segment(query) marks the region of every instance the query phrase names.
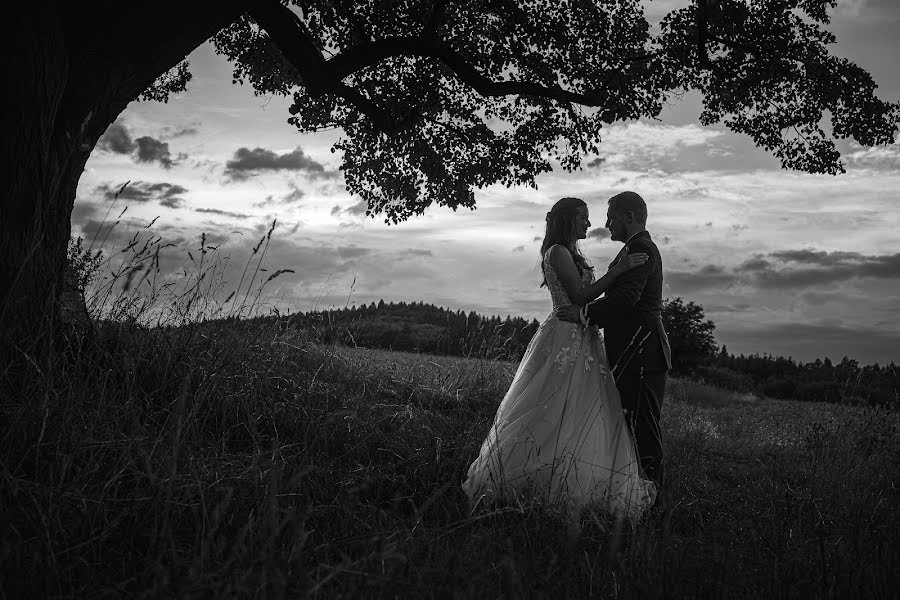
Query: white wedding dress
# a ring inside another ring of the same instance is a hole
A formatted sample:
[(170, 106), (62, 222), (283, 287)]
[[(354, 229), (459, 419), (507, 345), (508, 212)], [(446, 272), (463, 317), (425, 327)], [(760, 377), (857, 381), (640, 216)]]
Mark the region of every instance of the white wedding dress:
[[(478, 456), (470, 467), (463, 488), (474, 505), (496, 500), (522, 502), (536, 500), (560, 504), (579, 515), (586, 506), (635, 519), (655, 501), (656, 485), (641, 476), (634, 444), (621, 407), (620, 398), (607, 359), (602, 337), (597, 327), (559, 321), (552, 313), (543, 322), (530, 342), (509, 389), (502, 401)], [(554, 309), (572, 303), (546, 255), (545, 274)], [(590, 271), (582, 275), (583, 285), (594, 282)]]

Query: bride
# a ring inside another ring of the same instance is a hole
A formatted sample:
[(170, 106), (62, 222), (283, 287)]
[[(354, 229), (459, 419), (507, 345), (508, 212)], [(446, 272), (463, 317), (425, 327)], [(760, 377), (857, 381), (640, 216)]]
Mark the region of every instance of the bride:
[(540, 326), (529, 345), (483, 443), (479, 455), (471, 465), (463, 487), (473, 505), (499, 500), (504, 502), (538, 500), (562, 504), (577, 514), (587, 506), (636, 519), (655, 499), (655, 485), (641, 476), (634, 444), (623, 413), (616, 384), (607, 359), (601, 334), (596, 327), (566, 322), (555, 318), (555, 309), (572, 304), (583, 305), (598, 298), (618, 275), (647, 261), (647, 254), (627, 255), (595, 282), (592, 269), (578, 249), (577, 240), (584, 239), (590, 225), (588, 207), (578, 198), (562, 198), (547, 212), (545, 237), (541, 249), (544, 282), (550, 293), (554, 310)]

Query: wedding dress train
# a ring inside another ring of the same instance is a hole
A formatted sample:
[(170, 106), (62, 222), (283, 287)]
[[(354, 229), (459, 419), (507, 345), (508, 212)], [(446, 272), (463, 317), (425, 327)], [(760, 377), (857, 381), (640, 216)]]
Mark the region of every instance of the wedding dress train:
[[(538, 500), (564, 504), (577, 512), (588, 506), (635, 519), (654, 502), (656, 491), (655, 485), (642, 477), (633, 440), (622, 410), (618, 391), (608, 363), (601, 333), (594, 327), (560, 321), (551, 313), (540, 326), (530, 343), (483, 443), (479, 455), (471, 465), (463, 488), (473, 503)], [(549, 260), (545, 260), (545, 274), (554, 309), (571, 303)], [(593, 282), (593, 276), (588, 270), (582, 277), (584, 286)]]

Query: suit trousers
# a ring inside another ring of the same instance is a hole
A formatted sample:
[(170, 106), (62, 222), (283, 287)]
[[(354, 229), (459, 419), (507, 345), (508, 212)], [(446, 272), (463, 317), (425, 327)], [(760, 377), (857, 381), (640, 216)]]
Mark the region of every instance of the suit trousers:
[(633, 435), (642, 467), (647, 477), (661, 486), (664, 482), (663, 447), (662, 435), (659, 423), (667, 379), (667, 370), (636, 373), (626, 372), (621, 374), (617, 382), (623, 408), (626, 412), (626, 419)]

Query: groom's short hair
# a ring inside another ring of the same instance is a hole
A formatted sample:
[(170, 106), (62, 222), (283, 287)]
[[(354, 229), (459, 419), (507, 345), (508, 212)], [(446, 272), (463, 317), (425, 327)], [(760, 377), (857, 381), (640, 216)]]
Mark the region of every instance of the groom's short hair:
[(631, 211), (638, 222), (646, 225), (647, 215), (647, 210), (646, 203), (640, 195), (631, 191), (626, 191), (613, 196), (609, 200), (609, 205), (616, 213), (624, 214)]

